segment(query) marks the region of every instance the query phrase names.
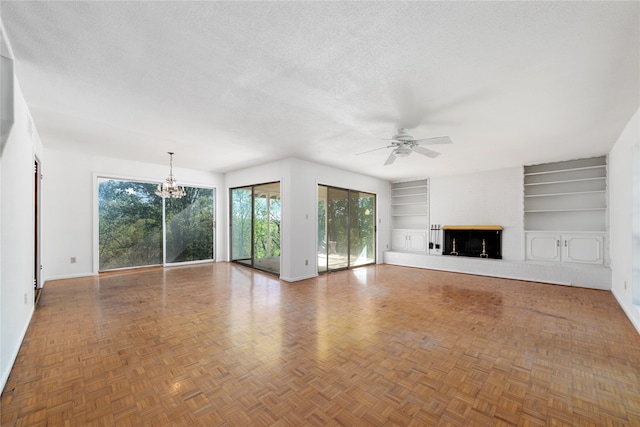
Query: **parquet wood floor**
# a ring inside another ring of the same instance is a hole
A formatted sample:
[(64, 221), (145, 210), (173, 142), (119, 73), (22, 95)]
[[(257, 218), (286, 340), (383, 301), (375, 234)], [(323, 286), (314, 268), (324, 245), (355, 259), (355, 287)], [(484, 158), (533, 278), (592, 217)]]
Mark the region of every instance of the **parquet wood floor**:
[(45, 289), (1, 399), (1, 426), (394, 426), (640, 426), (640, 337), (609, 292), (384, 265), (339, 272), (296, 283), (281, 282), (270, 275), (226, 262), (183, 267), (161, 268), (50, 282)]

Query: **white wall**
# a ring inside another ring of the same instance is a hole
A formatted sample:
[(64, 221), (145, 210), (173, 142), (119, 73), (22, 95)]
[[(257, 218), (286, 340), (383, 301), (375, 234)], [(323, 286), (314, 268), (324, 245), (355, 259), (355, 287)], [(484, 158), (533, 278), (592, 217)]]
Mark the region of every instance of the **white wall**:
[[(45, 147), (45, 155), (42, 203), (43, 207), (42, 228), (42, 246), (43, 280), (48, 280), (91, 275), (97, 273), (95, 268), (96, 228), (96, 176), (136, 179), (159, 182), (169, 174), (169, 162), (165, 165), (157, 165), (79, 153), (65, 152)], [(198, 185), (216, 188), (216, 198), (224, 189), (223, 175), (174, 167), (174, 174), (181, 185)], [(224, 239), (225, 221), (224, 204), (216, 200), (217, 233), (216, 254), (223, 254), (226, 243)], [(76, 258), (76, 264), (69, 263), (71, 256)]]
[(0, 267), (0, 307), (0, 387), (4, 387), (34, 310), (34, 292), (33, 288), (34, 272), (34, 157), (42, 158), (42, 147), (35, 127), (31, 123), (29, 112), (17, 80), (14, 78), (14, 106), (15, 122), (0, 158), (0, 228), (2, 232), (0, 236)]
[(636, 188), (634, 197), (634, 180), (637, 186), (640, 165), (636, 164), (634, 169), (634, 158), (638, 162), (637, 153), (633, 150), (640, 150), (640, 110), (638, 110), (629, 122), (609, 154), (610, 249), (610, 263), (612, 271), (612, 292), (636, 328), (640, 333), (640, 319), (639, 300), (634, 301), (633, 291), (640, 292), (640, 283), (633, 280), (634, 257), (640, 257), (640, 253), (634, 253), (634, 237), (637, 242), (640, 237), (636, 228), (634, 236), (633, 212), (634, 208), (634, 199), (638, 204), (638, 189)]
[[(383, 180), (297, 159), (288, 159), (225, 174), (227, 188), (277, 181), (281, 182), (282, 227), (281, 232), (281, 279), (289, 281), (294, 281), (317, 276), (317, 185), (321, 184), (373, 193), (377, 195), (378, 227), (377, 260), (380, 264), (383, 259), (383, 252), (388, 249), (390, 233), (390, 183)], [(309, 264), (305, 266), (305, 260), (309, 260)]]
[(431, 224), (452, 225), (501, 225), (504, 229), (502, 236), (502, 253), (503, 259), (512, 260), (524, 260), (523, 225), (523, 168), (517, 167), (470, 174), (430, 178), (430, 220)]

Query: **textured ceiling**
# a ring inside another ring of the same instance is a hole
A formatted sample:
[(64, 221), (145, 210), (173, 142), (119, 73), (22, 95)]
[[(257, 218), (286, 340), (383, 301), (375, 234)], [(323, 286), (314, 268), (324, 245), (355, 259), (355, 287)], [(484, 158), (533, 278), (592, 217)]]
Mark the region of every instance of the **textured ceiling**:
[[(640, 103), (640, 2), (116, 2), (14, 2), (2, 0), (0, 14), (15, 56), (17, 76), (45, 146), (165, 164), (167, 151), (176, 151), (174, 166), (224, 172), (288, 157), (296, 157), (395, 181), (606, 154)], [(443, 154), (433, 160), (415, 153), (383, 167), (389, 150), (355, 154), (383, 146), (399, 126), (408, 127), (415, 137), (450, 136), (454, 144), (430, 147)]]

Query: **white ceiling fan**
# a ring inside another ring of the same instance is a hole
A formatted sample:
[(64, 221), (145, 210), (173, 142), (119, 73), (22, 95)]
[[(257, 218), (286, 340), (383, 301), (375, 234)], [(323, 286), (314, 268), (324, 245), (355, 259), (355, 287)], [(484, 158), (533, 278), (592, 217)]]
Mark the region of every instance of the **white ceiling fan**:
[(452, 140), (447, 136), (416, 139), (408, 133), (408, 129), (404, 128), (399, 128), (397, 134), (387, 140), (391, 141), (391, 145), (357, 154), (359, 155), (387, 148), (394, 148), (383, 165), (389, 165), (393, 163), (397, 157), (407, 157), (413, 152), (415, 152), (431, 158), (435, 158), (441, 153), (422, 147), (422, 145), (451, 144)]

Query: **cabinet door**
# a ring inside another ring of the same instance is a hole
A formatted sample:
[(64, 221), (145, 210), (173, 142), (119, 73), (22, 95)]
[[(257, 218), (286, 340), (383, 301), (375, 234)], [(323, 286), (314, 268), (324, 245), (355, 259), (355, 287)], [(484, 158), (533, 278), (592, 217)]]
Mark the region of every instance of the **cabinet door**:
[(549, 261), (560, 261), (561, 256), (560, 247), (561, 236), (554, 234), (540, 234), (528, 233), (526, 239), (526, 257), (528, 260)]
[(406, 232), (396, 230), (392, 230), (391, 242), (391, 246), (392, 250), (407, 250), (408, 237)]
[(419, 251), (424, 252), (427, 248), (427, 241), (425, 232), (408, 232), (408, 249), (412, 251)]
[(603, 264), (603, 246), (604, 240), (603, 236), (576, 235), (564, 235), (564, 260), (570, 262), (596, 264)]

